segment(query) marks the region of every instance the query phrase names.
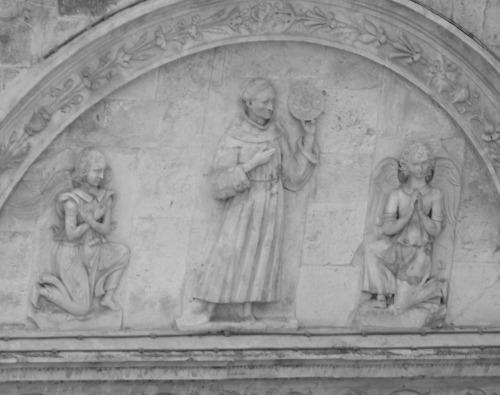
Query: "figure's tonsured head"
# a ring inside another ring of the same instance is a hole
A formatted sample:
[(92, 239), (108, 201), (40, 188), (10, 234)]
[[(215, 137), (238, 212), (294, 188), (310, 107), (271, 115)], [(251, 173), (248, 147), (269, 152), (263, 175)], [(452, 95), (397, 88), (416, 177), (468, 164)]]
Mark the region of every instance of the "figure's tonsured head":
[(105, 157), (103, 153), (97, 149), (92, 147), (82, 150), (77, 159), (73, 175), (73, 185), (78, 186), (87, 183), (91, 186), (96, 187), (100, 186), (104, 181), (106, 174), (107, 166)]
[(272, 117), (274, 110), (274, 106), (275, 92), (273, 87), (269, 81), (261, 78), (257, 78), (249, 81), (243, 91), (242, 98), (247, 114), (250, 118), (267, 121)]
[(432, 178), (435, 164), (435, 159), (430, 148), (427, 144), (419, 142), (409, 144), (401, 155), (400, 161), (401, 171), (405, 179), (411, 175), (417, 178), (421, 179), (425, 178), (425, 182), (429, 182)]

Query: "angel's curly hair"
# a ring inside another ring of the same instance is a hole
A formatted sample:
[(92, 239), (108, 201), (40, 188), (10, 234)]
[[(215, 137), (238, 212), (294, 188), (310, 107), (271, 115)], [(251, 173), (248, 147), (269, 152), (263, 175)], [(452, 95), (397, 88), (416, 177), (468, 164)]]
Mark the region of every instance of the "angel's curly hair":
[[(91, 165), (97, 158), (102, 159), (106, 163), (105, 155), (101, 151), (93, 147), (89, 147), (84, 149), (79, 153), (72, 176), (72, 182), (74, 187), (77, 187), (84, 183), (91, 167)], [(107, 164), (106, 164), (105, 173), (103, 184), (107, 181), (108, 177), (109, 169)]]
[(412, 157), (421, 157), (425, 155), (428, 159), (427, 160), (429, 165), (427, 171), (426, 177), (425, 178), (427, 183), (430, 182), (434, 174), (435, 158), (429, 145), (425, 143), (419, 142), (413, 142), (406, 147), (401, 155), (399, 162), (399, 170), (405, 182), (408, 177), (409, 171), (408, 164)]

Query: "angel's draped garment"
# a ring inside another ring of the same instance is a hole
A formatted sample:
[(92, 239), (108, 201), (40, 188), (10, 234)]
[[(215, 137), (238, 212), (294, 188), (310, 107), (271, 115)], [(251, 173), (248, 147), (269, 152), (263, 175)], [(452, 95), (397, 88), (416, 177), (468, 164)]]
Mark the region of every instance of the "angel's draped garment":
[[(365, 253), (364, 290), (376, 294), (386, 295), (395, 294), (395, 304), (399, 303), (399, 307), (409, 307), (436, 297), (440, 296), (440, 289), (435, 279), (431, 279), (431, 258), (433, 237), (426, 232), (415, 209), (407, 225), (397, 233), (383, 238), (374, 242), (372, 246), (368, 246)], [(397, 212), (384, 212), (383, 221), (395, 221), (397, 217), (405, 216), (413, 207), (412, 192), (405, 184), (391, 193), (397, 196), (398, 206)], [(431, 214), (431, 219), (441, 222), (442, 218), (442, 212), (431, 212), (432, 202), (437, 199), (441, 200), (440, 208), (442, 205), (442, 196), (440, 190), (427, 185), (421, 192), (424, 213)]]
[[(92, 307), (92, 302), (95, 297), (101, 296), (108, 290), (117, 288), (119, 277), (117, 272), (122, 271), (128, 263), (129, 249), (124, 245), (107, 241), (103, 235), (90, 228), (76, 240), (69, 240), (63, 228), (60, 233), (60, 239), (53, 252), (53, 272), (61, 281), (65, 288), (60, 291), (61, 303), (60, 307), (75, 315), (83, 315), (89, 313)], [(76, 215), (77, 227), (85, 222), (78, 212), (78, 207), (83, 207), (93, 214), (101, 207), (105, 206), (113, 197), (113, 191), (101, 188), (97, 196), (93, 196), (80, 189), (76, 189), (71, 192), (61, 194), (58, 198), (56, 206), (58, 212), (63, 218), (67, 215)], [(73, 202), (76, 208), (68, 208), (74, 206), (65, 204), (69, 201)]]
[[(217, 199), (225, 200), (222, 222), (208, 260), (202, 266), (198, 285), (194, 294), (195, 298), (214, 303), (274, 302), (280, 299), (281, 252), (283, 233), (284, 188), (293, 191), (299, 190), (309, 179), (318, 160), (318, 151), (315, 147), (312, 152), (306, 152), (303, 148), (303, 139), (298, 139), (296, 151), (291, 149), (286, 132), (272, 120), (265, 126), (257, 125), (244, 115), (231, 125), (219, 142), (208, 179), (212, 195)], [(270, 161), (246, 173), (241, 166), (254, 156), (263, 147), (276, 150)]]

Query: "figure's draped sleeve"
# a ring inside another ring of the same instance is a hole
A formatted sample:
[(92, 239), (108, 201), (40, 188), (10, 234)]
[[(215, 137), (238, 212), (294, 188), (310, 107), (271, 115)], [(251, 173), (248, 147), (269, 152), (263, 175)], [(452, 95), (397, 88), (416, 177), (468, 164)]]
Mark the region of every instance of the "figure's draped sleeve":
[(208, 177), (208, 182), (212, 196), (217, 199), (228, 199), (250, 188), (251, 183), (241, 165), (238, 161), (239, 151), (239, 147), (234, 143), (234, 139), (227, 135), (224, 135), (218, 145), (217, 150)]
[(297, 138), (297, 146), (296, 150), (292, 150), (287, 133), (283, 131), (281, 140), (282, 142), (281, 146), (283, 158), (282, 166), (283, 186), (290, 191), (297, 191), (301, 189), (312, 175), (315, 166), (319, 161), (319, 149), (316, 142), (314, 144), (311, 152), (306, 151), (304, 148), (304, 137)]
[[(57, 198), (56, 203), (56, 212), (61, 218), (65, 218), (65, 215), (77, 215), (78, 213), (77, 204), (78, 206), (78, 201), (75, 195), (71, 192), (61, 193)], [(75, 204), (69, 206), (65, 204), (69, 201)]]

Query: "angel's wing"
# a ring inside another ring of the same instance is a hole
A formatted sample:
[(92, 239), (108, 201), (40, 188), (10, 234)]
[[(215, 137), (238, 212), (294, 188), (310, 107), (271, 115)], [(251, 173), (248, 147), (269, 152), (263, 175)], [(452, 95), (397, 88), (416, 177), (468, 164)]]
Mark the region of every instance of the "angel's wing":
[(14, 194), (9, 200), (5, 207), (7, 212), (20, 219), (26, 220), (40, 217), (49, 213), (55, 208), (55, 202), (57, 195), (72, 190), (71, 172), (67, 170), (61, 170), (50, 175), (48, 179), (43, 179), (33, 180), (29, 178), (22, 181)]
[(389, 194), (400, 186), (400, 182), (398, 174), (399, 168), (399, 163), (397, 159), (391, 157), (387, 157), (379, 162), (374, 170), (373, 174), (367, 218), (365, 235), (377, 233), (376, 229), (381, 223), (381, 217), (384, 211)]
[(450, 159), (443, 157), (437, 157), (435, 160), (434, 176), (431, 182), (432, 186), (437, 187), (443, 194), (443, 199), (444, 211), (447, 223), (451, 225), (455, 229), (460, 200), (461, 184), (460, 173), (457, 165)]
[(433, 244), (431, 276), (449, 281), (453, 258), (453, 248), (455, 236), (455, 230), (460, 200), (461, 184), (461, 180), (459, 168), (451, 159), (443, 157), (436, 157), (435, 161), (434, 176), (430, 182), (432, 186), (437, 188), (442, 192), (443, 198), (443, 206), (445, 218), (443, 222), (443, 228), (439, 236), (436, 237)]

